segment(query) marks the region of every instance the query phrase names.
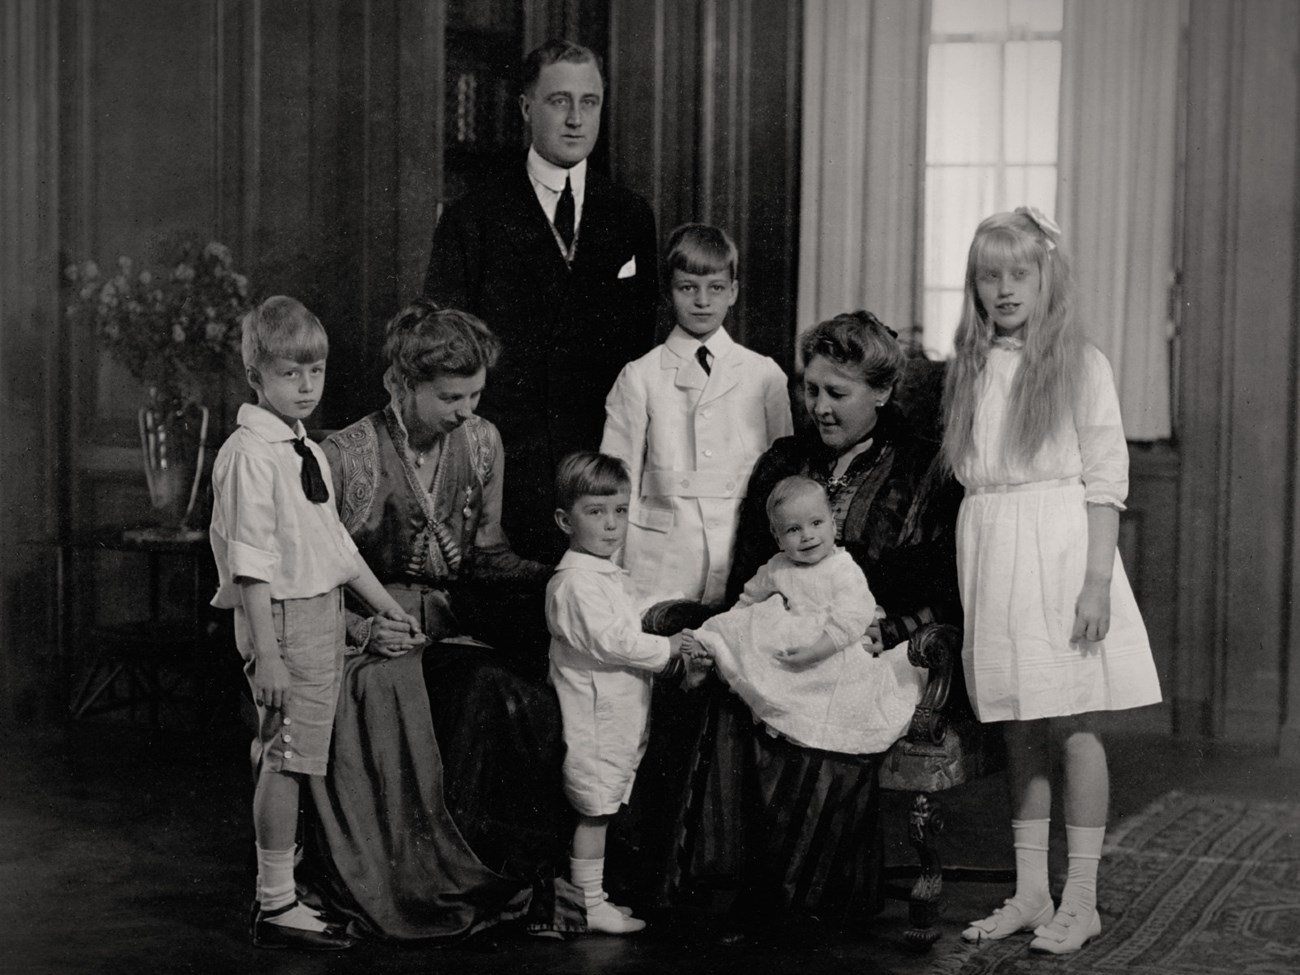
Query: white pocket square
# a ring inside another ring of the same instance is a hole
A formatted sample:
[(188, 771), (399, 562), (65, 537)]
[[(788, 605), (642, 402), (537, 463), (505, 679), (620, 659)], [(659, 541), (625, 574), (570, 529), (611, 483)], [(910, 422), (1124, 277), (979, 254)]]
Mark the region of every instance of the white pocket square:
[(618, 279), (630, 278), (636, 275), (637, 271), (635, 255), (619, 269), (617, 276)]

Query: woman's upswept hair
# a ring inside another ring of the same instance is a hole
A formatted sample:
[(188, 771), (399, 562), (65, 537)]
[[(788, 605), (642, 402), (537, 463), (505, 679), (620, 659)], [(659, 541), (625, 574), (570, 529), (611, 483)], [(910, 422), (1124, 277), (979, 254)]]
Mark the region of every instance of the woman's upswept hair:
[(977, 276), (981, 270), (1015, 264), (1036, 266), (1040, 273), (1040, 296), (1024, 328), (1024, 353), (1008, 404), (1006, 439), (1012, 458), (1023, 460), (1030, 458), (1069, 416), (1079, 385), (1084, 341), (1075, 319), (1073, 280), (1055, 225), (1022, 207), (1013, 212), (992, 215), (978, 225), (969, 252), (965, 278), (965, 295), (955, 341), (955, 355), (947, 370), (944, 394), (944, 457), (947, 465), (954, 468), (973, 447), (974, 421), (982, 372), (993, 343), (995, 329), (978, 297)]
[(303, 364), (327, 359), (329, 346), (327, 334), (319, 319), (300, 302), (292, 297), (278, 295), (267, 298), (259, 305), (245, 314), (242, 320), (241, 351), (245, 368), (258, 369), (280, 358)]
[(386, 384), (414, 385), (431, 380), (442, 374), (470, 376), (495, 365), (500, 353), (500, 341), (481, 320), (470, 314), (456, 309), (443, 309), (429, 299), (419, 298), (401, 310), (387, 324), (383, 355), (388, 365), (385, 377)]
[(562, 459), (557, 470), (555, 488), (558, 507), (567, 512), (582, 496), (610, 496), (630, 489), (630, 479), (628, 469), (622, 460), (596, 451), (576, 451)]
[(820, 323), (805, 333), (800, 339), (799, 348), (805, 366), (815, 357), (820, 355), (842, 367), (858, 373), (866, 384), (877, 391), (892, 390), (901, 378), (905, 364), (905, 354), (897, 339), (897, 335), (869, 311), (859, 310), (840, 314)]

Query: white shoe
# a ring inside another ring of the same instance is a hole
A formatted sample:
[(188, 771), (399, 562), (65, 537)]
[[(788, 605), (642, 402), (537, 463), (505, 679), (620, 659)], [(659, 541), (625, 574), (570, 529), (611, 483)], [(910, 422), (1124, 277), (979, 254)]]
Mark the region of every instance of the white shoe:
[(1053, 916), (1053, 905), (1050, 898), (1038, 908), (1028, 907), (1011, 897), (986, 918), (972, 922), (962, 933), (963, 939), (969, 942), (976, 942), (1001, 940), (1023, 931), (1030, 931), (1049, 922)]
[(643, 930), (646, 925), (646, 921), (621, 913), (620, 909), (607, 901), (603, 901), (594, 907), (587, 907), (587, 928), (589, 933), (616, 934), (630, 934)]
[(1090, 940), (1100, 935), (1101, 931), (1100, 917), (1095, 908), (1090, 912), (1086, 912), (1076, 905), (1063, 903), (1049, 923), (1038, 927), (1034, 932), (1036, 936), (1029, 945), (1032, 950), (1058, 954), (1071, 953), (1077, 951)]

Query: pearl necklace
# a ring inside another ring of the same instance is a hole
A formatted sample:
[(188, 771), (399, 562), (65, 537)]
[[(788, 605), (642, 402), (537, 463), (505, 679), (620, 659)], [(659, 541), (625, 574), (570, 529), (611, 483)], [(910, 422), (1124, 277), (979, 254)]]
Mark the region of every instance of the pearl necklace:
[(440, 445), (436, 442), (424, 450), (418, 450), (408, 441), (407, 448), (411, 455), (413, 466), (418, 469), (422, 468), (432, 455), (436, 452)]

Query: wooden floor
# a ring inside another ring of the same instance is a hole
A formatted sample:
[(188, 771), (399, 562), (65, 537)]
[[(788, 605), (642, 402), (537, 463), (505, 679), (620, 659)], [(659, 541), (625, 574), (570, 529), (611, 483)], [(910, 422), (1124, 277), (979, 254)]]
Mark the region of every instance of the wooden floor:
[[(735, 949), (714, 944), (718, 918), (704, 911), (683, 909), (652, 915), (648, 931), (634, 938), (587, 937), (571, 943), (540, 941), (506, 931), (452, 949), (365, 944), (339, 956), (260, 951), (249, 946), (243, 922), (252, 884), (247, 742), (237, 728), (215, 732), (205, 738), (106, 724), (81, 724), (40, 732), (0, 728), (0, 974), (79, 975), (86, 973), (486, 973), (490, 972), (663, 973), (792, 972), (924, 973), (957, 937), (963, 921), (1008, 896), (1002, 887), (951, 884), (942, 940), (929, 958), (912, 956), (898, 941), (906, 922), (906, 904), (892, 901), (872, 929), (854, 938), (811, 935), (778, 947)], [(1109, 738), (1113, 783), (1112, 822), (1118, 822), (1170, 789), (1300, 800), (1300, 774), (1251, 749), (1190, 743), (1128, 731)], [(1011, 858), (1003, 781), (994, 777), (953, 790), (945, 798), (948, 827), (944, 840), (947, 861), (1003, 865)], [(891, 861), (910, 860), (902, 838), (902, 799), (893, 796), (886, 802)], [(1054, 866), (1063, 871), (1062, 841), (1054, 836)]]

